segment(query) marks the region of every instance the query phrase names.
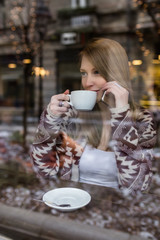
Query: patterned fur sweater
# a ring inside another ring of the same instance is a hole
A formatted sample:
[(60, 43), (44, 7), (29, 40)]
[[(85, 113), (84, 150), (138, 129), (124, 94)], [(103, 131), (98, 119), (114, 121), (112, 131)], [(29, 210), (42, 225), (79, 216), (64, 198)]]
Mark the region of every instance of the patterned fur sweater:
[[(120, 189), (125, 189), (128, 193), (133, 193), (138, 190), (143, 191), (147, 190), (150, 184), (152, 176), (152, 161), (153, 157), (152, 153), (154, 145), (156, 141), (156, 132), (152, 117), (149, 111), (145, 109), (138, 113), (137, 121), (133, 120), (129, 105), (128, 105), (120, 109), (111, 109), (111, 117), (112, 139), (113, 150), (115, 153), (118, 171), (118, 180)], [(66, 134), (69, 131), (73, 130), (73, 119), (75, 119), (76, 113), (72, 108), (67, 113), (60, 118), (52, 115), (47, 107), (42, 114), (34, 142), (31, 149), (31, 156), (37, 170), (42, 176), (52, 178), (56, 175), (60, 176), (63, 179), (78, 181), (79, 179), (79, 163), (84, 147), (84, 143), (78, 143)]]

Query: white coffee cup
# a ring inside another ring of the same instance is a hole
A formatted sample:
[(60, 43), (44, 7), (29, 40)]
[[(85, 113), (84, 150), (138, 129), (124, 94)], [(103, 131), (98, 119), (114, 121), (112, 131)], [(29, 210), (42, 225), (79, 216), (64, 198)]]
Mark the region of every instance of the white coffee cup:
[(95, 91), (85, 90), (74, 90), (76, 91), (72, 91), (71, 94), (67, 95), (70, 97), (70, 101), (69, 104), (73, 106), (75, 109), (83, 111), (90, 111), (94, 108), (96, 101), (97, 97), (97, 93)]

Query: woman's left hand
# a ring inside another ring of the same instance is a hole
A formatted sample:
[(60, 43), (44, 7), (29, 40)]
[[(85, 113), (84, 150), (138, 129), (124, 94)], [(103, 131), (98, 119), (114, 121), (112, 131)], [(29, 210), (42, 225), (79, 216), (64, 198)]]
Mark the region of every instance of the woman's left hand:
[(115, 81), (110, 81), (112, 82), (107, 82), (103, 88), (100, 90), (107, 92), (104, 94), (108, 95), (106, 94), (112, 93), (114, 95), (115, 99), (115, 107), (117, 108), (122, 107), (128, 104), (129, 92)]

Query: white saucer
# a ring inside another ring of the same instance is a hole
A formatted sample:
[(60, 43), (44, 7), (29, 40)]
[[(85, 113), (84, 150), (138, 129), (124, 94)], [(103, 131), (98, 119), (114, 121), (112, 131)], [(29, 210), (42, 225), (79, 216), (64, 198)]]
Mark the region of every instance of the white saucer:
[[(91, 197), (89, 193), (83, 190), (76, 188), (71, 188), (66, 187), (62, 188), (58, 188), (47, 192), (43, 195), (43, 199), (44, 203), (50, 207), (51, 207), (64, 212), (71, 211), (81, 208), (85, 206), (91, 201)], [(63, 207), (57, 206), (51, 203), (62, 204), (69, 204), (72, 206), (70, 207)]]

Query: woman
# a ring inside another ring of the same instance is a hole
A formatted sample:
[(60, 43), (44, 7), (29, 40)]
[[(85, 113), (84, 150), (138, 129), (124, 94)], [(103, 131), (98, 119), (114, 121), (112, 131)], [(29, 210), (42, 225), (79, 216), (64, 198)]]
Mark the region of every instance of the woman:
[(145, 109), (136, 108), (134, 103), (130, 84), (128, 60), (126, 53), (122, 46), (117, 42), (109, 39), (101, 38), (89, 42), (80, 54), (81, 65), (80, 70), (82, 78), (82, 85), (83, 89), (97, 91), (97, 102), (93, 111), (89, 112), (78, 112), (69, 105), (68, 89), (64, 93), (52, 96), (51, 100), (47, 108), (42, 114), (36, 136), (35, 140), (32, 146), (32, 158), (37, 169), (45, 177), (53, 177), (57, 175), (64, 179), (68, 179), (110, 187), (124, 189), (131, 194), (138, 190), (143, 191), (148, 189), (152, 175), (152, 149), (156, 141), (155, 137), (156, 133), (152, 117), (149, 111)]

